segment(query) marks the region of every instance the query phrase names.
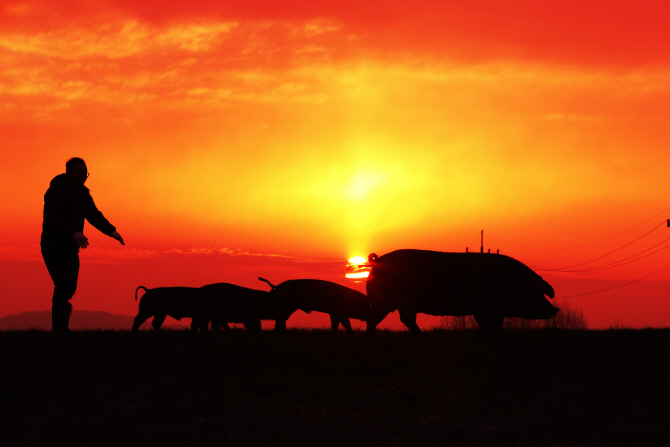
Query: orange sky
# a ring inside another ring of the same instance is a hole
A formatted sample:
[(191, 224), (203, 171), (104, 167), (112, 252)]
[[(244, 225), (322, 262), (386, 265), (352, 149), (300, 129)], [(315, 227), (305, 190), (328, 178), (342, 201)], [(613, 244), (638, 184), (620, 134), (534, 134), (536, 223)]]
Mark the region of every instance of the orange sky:
[[(670, 93), (670, 8), (662, 2), (631, 1), (309, 2), (267, 1), (225, 2), (206, 0), (146, 2), (126, 1), (7, 1), (0, 5), (0, 133), (4, 160), (0, 182), (3, 204), (0, 237), (1, 287), (8, 293), (0, 306), (0, 315), (50, 307), (51, 282), (38, 254), (43, 195), (52, 177), (64, 171), (64, 162), (73, 155), (86, 159), (91, 175), (87, 183), (98, 206), (128, 242), (125, 247), (87, 227), (92, 246), (85, 250), (75, 308), (135, 314), (134, 288), (228, 282), (262, 289), (255, 277), (268, 275), (273, 282), (302, 277), (329, 279), (365, 290), (344, 277), (344, 265), (350, 256), (408, 248), (459, 251), (479, 248), (479, 230), (485, 230), (485, 243), (537, 268), (558, 268), (593, 259), (626, 244), (670, 217), (666, 210)], [(670, 325), (669, 270), (606, 293), (570, 298), (572, 303), (584, 309), (591, 324)], [(562, 296), (613, 287), (670, 266), (669, 254), (665, 250), (640, 261), (605, 270), (569, 273), (540, 272)], [(660, 227), (641, 240), (602, 260), (603, 264), (637, 253), (670, 237), (670, 229)], [(653, 218), (648, 223), (609, 241), (575, 250), (527, 250), (491, 237), (528, 247), (567, 248), (600, 241)]]

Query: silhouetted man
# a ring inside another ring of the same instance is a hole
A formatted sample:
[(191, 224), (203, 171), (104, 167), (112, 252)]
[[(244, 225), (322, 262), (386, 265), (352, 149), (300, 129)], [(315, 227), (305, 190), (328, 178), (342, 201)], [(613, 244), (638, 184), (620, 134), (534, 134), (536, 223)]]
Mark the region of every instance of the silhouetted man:
[(79, 268), (79, 248), (87, 248), (88, 240), (83, 233), (85, 219), (103, 233), (125, 245), (123, 238), (96, 207), (88, 189), (84, 185), (89, 175), (85, 161), (80, 158), (72, 158), (66, 162), (66, 173), (54, 177), (44, 197), (43, 228), (41, 239), (41, 249), (43, 258), (55, 286), (52, 301), (52, 324), (54, 332), (67, 332), (72, 306), (69, 301), (76, 291)]

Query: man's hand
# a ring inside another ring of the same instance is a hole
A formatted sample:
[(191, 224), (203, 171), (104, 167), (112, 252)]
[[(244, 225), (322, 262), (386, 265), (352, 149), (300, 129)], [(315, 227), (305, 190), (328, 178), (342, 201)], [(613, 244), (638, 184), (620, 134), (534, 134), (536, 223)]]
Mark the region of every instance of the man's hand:
[(76, 232), (73, 234), (73, 238), (79, 248), (85, 248), (89, 245), (87, 237), (85, 236), (80, 232)]
[(125, 245), (124, 241), (122, 237), (119, 233), (115, 231), (110, 236), (115, 239), (119, 241), (122, 245)]

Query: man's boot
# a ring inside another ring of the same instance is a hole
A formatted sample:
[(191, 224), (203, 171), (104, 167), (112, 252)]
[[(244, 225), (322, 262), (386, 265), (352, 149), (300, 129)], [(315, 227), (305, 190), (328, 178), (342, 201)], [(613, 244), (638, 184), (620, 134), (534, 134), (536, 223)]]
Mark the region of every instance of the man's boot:
[(60, 318), (60, 307), (59, 305), (54, 303), (52, 306), (52, 313), (51, 317), (52, 321), (52, 328), (53, 332), (60, 332), (62, 326), (61, 322), (62, 318)]
[(73, 308), (72, 304), (68, 301), (64, 309), (63, 321), (64, 331), (66, 332), (70, 332), (69, 325), (69, 321), (72, 314)]
[(68, 327), (70, 318), (72, 311), (72, 306), (69, 302), (54, 304), (52, 307), (52, 324), (54, 332), (68, 332), (70, 331)]

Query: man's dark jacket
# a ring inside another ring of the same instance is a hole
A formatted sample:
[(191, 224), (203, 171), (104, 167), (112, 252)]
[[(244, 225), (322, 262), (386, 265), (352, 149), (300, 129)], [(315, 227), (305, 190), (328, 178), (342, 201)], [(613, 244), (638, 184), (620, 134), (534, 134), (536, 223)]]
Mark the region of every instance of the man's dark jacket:
[(43, 228), (41, 239), (42, 250), (53, 251), (63, 251), (78, 252), (79, 248), (73, 238), (75, 232), (83, 233), (84, 225), (84, 219), (88, 220), (93, 226), (106, 235), (111, 235), (116, 230), (97, 208), (90, 194), (89, 189), (82, 185), (77, 185), (70, 181), (65, 174), (60, 174), (52, 179), (50, 186), (44, 197)]

